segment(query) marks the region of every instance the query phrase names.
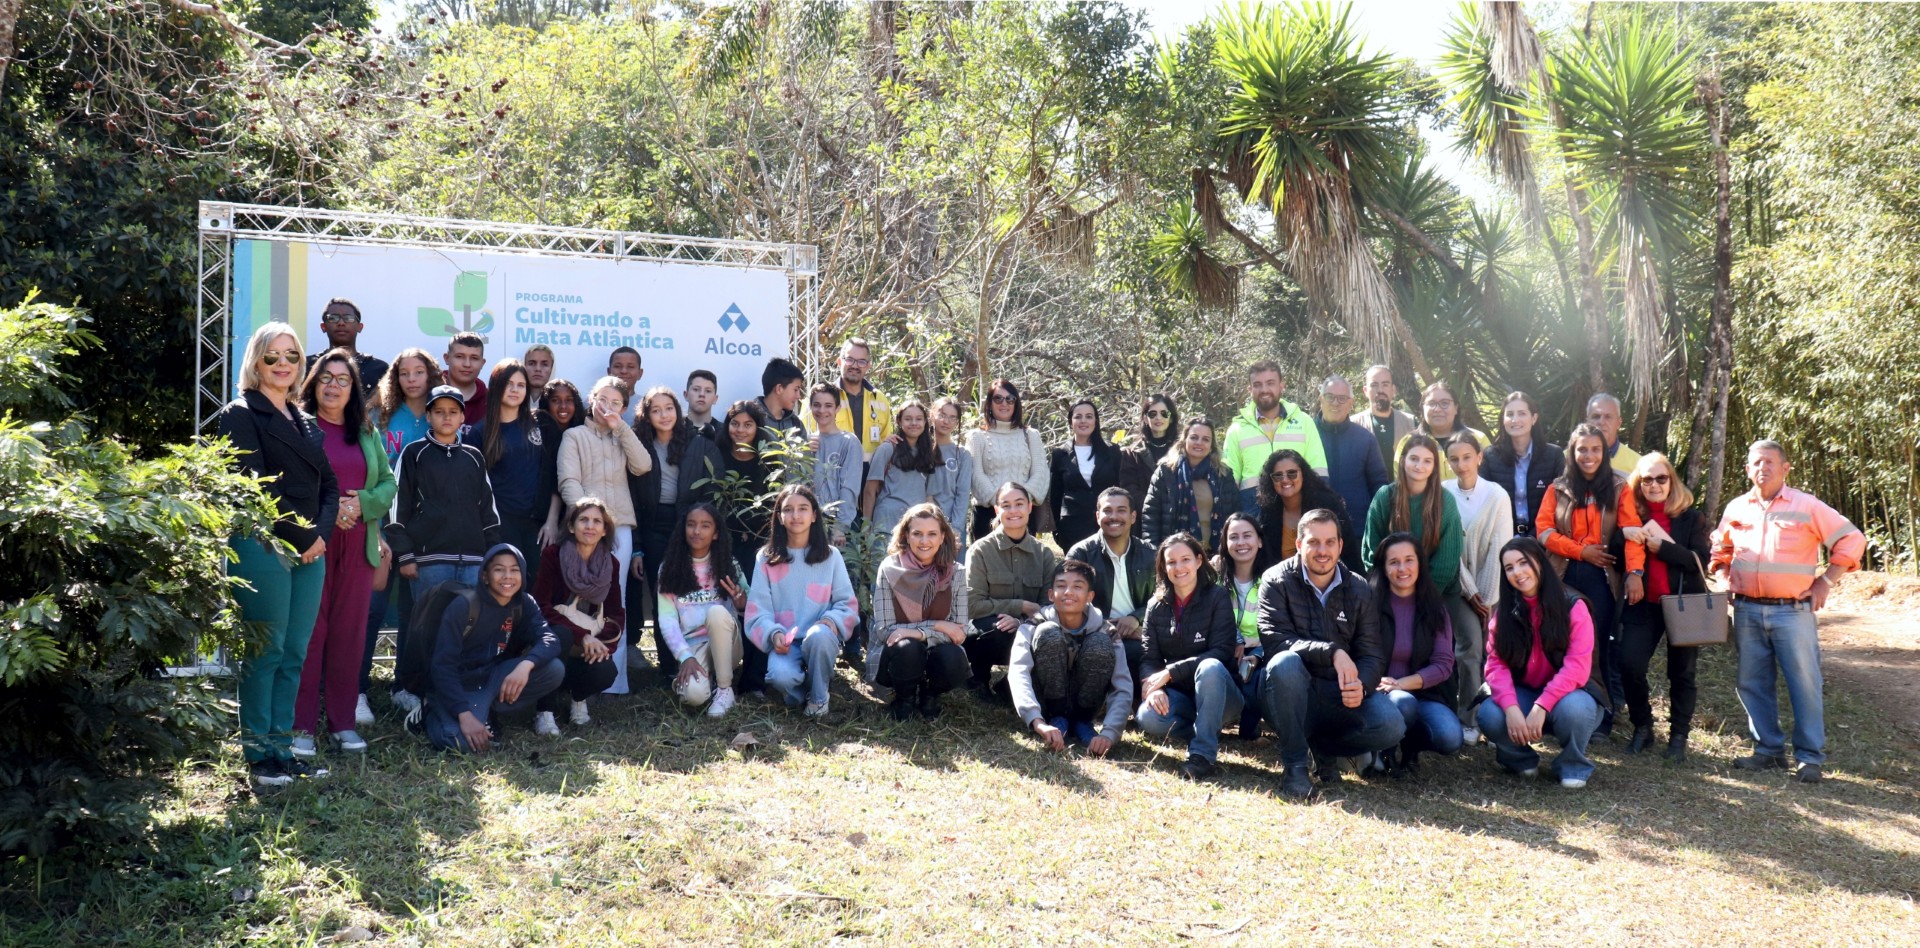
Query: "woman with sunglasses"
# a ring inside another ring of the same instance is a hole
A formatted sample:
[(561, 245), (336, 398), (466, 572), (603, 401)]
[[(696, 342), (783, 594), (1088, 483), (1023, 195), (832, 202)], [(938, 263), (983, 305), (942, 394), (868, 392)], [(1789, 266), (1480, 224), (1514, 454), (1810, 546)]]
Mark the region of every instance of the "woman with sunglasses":
[(236, 535), (228, 540), (235, 556), (230, 572), (246, 583), (233, 591), (243, 620), (264, 628), (259, 651), (242, 659), (237, 682), (241, 743), (255, 785), (283, 787), (295, 779), (327, 775), (294, 756), (291, 747), (293, 719), (301, 674), (323, 595), (328, 534), (339, 515), (339, 488), (316, 421), (298, 406), (295, 394), (304, 373), (302, 348), (292, 325), (272, 321), (252, 333), (240, 365), (240, 397), (226, 405), (217, 417), (217, 432), (236, 449), (235, 465), (244, 473), (263, 479), (263, 487), (279, 514), (268, 537)]
[(1132, 510), (1142, 511), (1155, 466), (1174, 448), (1179, 436), (1179, 413), (1172, 397), (1163, 393), (1154, 393), (1142, 400), (1138, 425), (1121, 449), (1117, 483), (1132, 496)]
[(1298, 521), (1307, 511), (1326, 508), (1336, 514), (1343, 543), (1342, 560), (1358, 573), (1360, 560), (1358, 536), (1343, 499), (1309, 466), (1301, 453), (1292, 449), (1282, 449), (1271, 453), (1263, 464), (1256, 490), (1256, 500), (1263, 543), (1275, 563), (1296, 555)]
[[(1002, 485), (1010, 481), (1021, 484), (1033, 498), (1035, 521), (1045, 510), (1051, 484), (1047, 454), (1038, 431), (1026, 425), (1019, 389), (1009, 380), (1002, 378), (993, 381), (983, 399), (980, 427), (969, 433), (966, 446), (973, 458), (973, 495), (976, 501), (994, 498)], [(981, 539), (993, 530), (995, 510), (988, 506), (975, 506), (971, 535), (973, 540)], [(1035, 532), (1051, 532), (1051, 524), (1031, 524)]]
[[(1639, 753), (1653, 742), (1651, 696), (1647, 677), (1652, 654), (1666, 632), (1661, 601), (1665, 596), (1707, 592), (1701, 565), (1711, 559), (1708, 518), (1694, 504), (1694, 497), (1664, 453), (1650, 452), (1640, 459), (1628, 480), (1631, 501), (1641, 514), (1643, 526), (1622, 529), (1625, 540), (1642, 542), (1647, 550), (1644, 599), (1627, 606), (1623, 613), (1620, 654), (1625, 699), (1634, 730), (1626, 752)], [(1691, 720), (1696, 703), (1698, 647), (1675, 646), (1669, 641), (1666, 651), (1670, 724), (1666, 758), (1677, 763), (1686, 759)]]

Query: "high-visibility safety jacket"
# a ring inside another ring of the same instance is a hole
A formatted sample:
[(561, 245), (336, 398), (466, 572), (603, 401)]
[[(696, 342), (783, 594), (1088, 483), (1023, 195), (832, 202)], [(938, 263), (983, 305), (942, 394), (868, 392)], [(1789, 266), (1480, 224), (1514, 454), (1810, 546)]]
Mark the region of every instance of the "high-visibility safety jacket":
[(1312, 418), (1297, 405), (1280, 400), (1280, 417), (1270, 432), (1262, 428), (1254, 405), (1249, 402), (1227, 428), (1219, 446), (1222, 459), (1242, 491), (1255, 489), (1263, 463), (1275, 451), (1290, 448), (1299, 452), (1321, 477), (1327, 476), (1327, 461), (1317, 426)]
[(1759, 598), (1797, 598), (1811, 587), (1821, 572), (1820, 561), (1823, 551), (1828, 562), (1850, 572), (1860, 567), (1865, 549), (1865, 535), (1844, 516), (1809, 493), (1783, 486), (1771, 501), (1762, 499), (1757, 488), (1731, 499), (1713, 536), (1712, 566), (1727, 567), (1731, 592)]
[[(863, 453), (863, 461), (870, 461), (875, 448), (894, 433), (893, 410), (887, 398), (869, 383), (863, 381), (862, 417), (857, 424), (852, 416), (852, 404), (843, 391), (837, 418), (838, 428), (859, 438)], [(802, 423), (809, 436), (818, 434), (818, 426), (803, 404), (797, 412), (802, 415)]]

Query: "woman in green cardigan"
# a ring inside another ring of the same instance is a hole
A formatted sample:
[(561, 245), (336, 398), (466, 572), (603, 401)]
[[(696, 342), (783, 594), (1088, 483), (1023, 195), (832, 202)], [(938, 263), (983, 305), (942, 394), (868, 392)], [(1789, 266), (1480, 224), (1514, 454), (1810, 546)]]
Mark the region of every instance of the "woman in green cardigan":
[(370, 425), (354, 359), (346, 349), (333, 349), (319, 358), (302, 391), (302, 403), (316, 415), (323, 449), (334, 471), (340, 495), (338, 513), (327, 539), (326, 568), (318, 617), (312, 631), (295, 703), (293, 753), (297, 756), (313, 756), (322, 702), (333, 741), (342, 751), (364, 752), (367, 745), (354, 729), (361, 663), (367, 640), (365, 629), (374, 576), (381, 559), (379, 531), (368, 525), (377, 524), (394, 501), (397, 485), (388, 462), (383, 437)]
[(1445, 597), (1457, 597), (1464, 535), (1456, 502), (1442, 487), (1439, 471), (1443, 456), (1434, 438), (1416, 431), (1404, 440), (1393, 481), (1379, 489), (1369, 507), (1361, 549), (1364, 569), (1371, 572), (1379, 545), (1390, 534), (1404, 532), (1415, 537), (1428, 565), (1430, 579)]

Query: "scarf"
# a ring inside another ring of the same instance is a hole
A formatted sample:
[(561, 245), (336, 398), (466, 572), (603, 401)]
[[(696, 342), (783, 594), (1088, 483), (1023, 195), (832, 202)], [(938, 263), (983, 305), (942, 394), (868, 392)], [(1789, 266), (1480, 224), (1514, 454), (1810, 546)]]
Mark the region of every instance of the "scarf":
[(923, 566), (909, 553), (904, 552), (887, 558), (881, 566), (880, 577), (889, 584), (894, 601), (897, 623), (905, 625), (948, 618), (951, 612), (952, 588), (956, 570), (951, 563), (944, 569), (931, 565)]
[(584, 559), (579, 556), (577, 543), (567, 542), (560, 545), (558, 559), (565, 584), (578, 600), (597, 605), (605, 602), (613, 586), (617, 566), (616, 561), (605, 543), (596, 546), (592, 554)]
[[(1185, 511), (1184, 522), (1178, 527), (1192, 533), (1205, 544), (1210, 542), (1212, 516), (1203, 520), (1192, 484), (1196, 477), (1208, 483), (1210, 488), (1218, 488), (1211, 478), (1210, 464), (1203, 466), (1194, 464), (1182, 453), (1173, 470), (1177, 475), (1173, 482), (1170, 500), (1174, 510)], [(1224, 509), (1223, 504), (1237, 503), (1238, 498), (1224, 498), (1219, 490), (1214, 489), (1213, 504), (1215, 514)]]
[[(1656, 556), (1649, 554), (1646, 558), (1645, 591), (1645, 601), (1656, 602), (1675, 591), (1672, 583), (1667, 564)], [(1671, 520), (1666, 511), (1665, 502), (1651, 506), (1647, 520), (1656, 524), (1672, 537)]]

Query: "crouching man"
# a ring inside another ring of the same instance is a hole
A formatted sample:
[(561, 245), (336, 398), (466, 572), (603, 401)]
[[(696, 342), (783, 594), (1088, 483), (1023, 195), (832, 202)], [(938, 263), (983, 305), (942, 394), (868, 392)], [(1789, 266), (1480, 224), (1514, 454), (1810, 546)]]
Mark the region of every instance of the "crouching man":
[(1095, 575), (1091, 566), (1078, 560), (1068, 560), (1055, 567), (1050, 586), (1051, 605), (1041, 610), (1034, 623), (1021, 625), (1012, 644), (1008, 678), (1015, 706), (1024, 724), (1039, 736), (1048, 750), (1062, 751), (1069, 742), (1084, 744), (1093, 756), (1102, 756), (1118, 742), (1133, 704), (1133, 685), (1123, 641), (1092, 603)]
[(562, 685), (565, 675), (559, 638), (546, 623), (533, 599), (523, 591), (526, 561), (513, 545), (497, 544), (488, 551), (481, 569), (481, 588), (471, 595), (452, 598), (439, 623), (430, 668), (433, 691), (426, 708), (426, 733), (432, 743), (440, 748), (478, 752), (488, 751), (495, 734), (492, 722), (502, 716), (533, 716), (541, 699)]

